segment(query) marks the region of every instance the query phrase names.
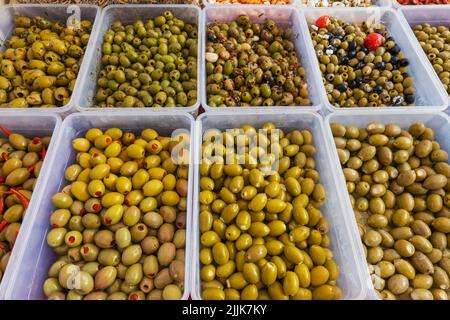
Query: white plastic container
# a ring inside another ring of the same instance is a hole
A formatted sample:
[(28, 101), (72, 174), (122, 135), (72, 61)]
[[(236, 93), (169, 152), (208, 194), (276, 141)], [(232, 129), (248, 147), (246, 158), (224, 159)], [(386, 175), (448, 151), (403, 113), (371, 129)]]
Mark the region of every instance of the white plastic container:
[[(261, 112), (256, 115), (245, 113), (222, 113), (205, 113), (198, 117), (196, 125), (196, 163), (200, 163), (201, 155), (202, 136), (206, 130), (214, 128), (222, 130), (238, 127), (248, 124), (257, 128), (267, 122), (271, 122), (281, 129), (288, 131), (299, 129), (308, 129), (313, 135), (317, 151), (315, 158), (317, 169), (321, 177), (320, 181), (325, 186), (327, 194), (327, 200), (321, 211), (328, 218), (331, 227), (330, 234), (331, 249), (334, 253), (335, 258), (340, 267), (341, 273), (337, 282), (343, 292), (343, 299), (365, 299), (369, 283), (365, 277), (365, 259), (359, 240), (356, 223), (351, 215), (353, 213), (344, 207), (343, 194), (337, 187), (336, 168), (333, 164), (333, 159), (326, 141), (327, 137), (325, 133), (324, 122), (320, 116), (312, 112), (291, 112), (287, 113), (279, 112)], [(195, 172), (193, 210), (193, 241), (192, 264), (192, 299), (201, 299), (201, 289), (199, 251), (199, 206), (198, 202), (199, 186), (199, 166), (196, 165)]]
[(397, 0), (391, 0), (394, 8), (398, 8), (415, 7), (421, 8), (428, 7), (444, 7), (448, 5), (437, 4), (421, 5), (404, 5), (400, 4)]
[[(190, 147), (193, 151), (193, 139), (194, 119), (189, 114), (145, 113), (124, 114), (116, 113), (92, 112), (90, 113), (78, 113), (68, 116), (62, 124), (60, 133), (54, 143), (55, 152), (46, 166), (48, 175), (53, 176), (46, 184), (46, 188), (41, 189), (33, 205), (34, 210), (28, 214), (26, 229), (22, 231), (16, 252), (17, 258), (12, 262), (10, 270), (10, 280), (4, 290), (4, 299), (28, 299), (32, 300), (44, 299), (42, 288), (43, 283), (47, 277), (48, 268), (55, 261), (56, 255), (46, 243), (46, 234), (50, 229), (49, 218), (54, 209), (51, 203), (51, 196), (67, 184), (64, 178), (64, 172), (67, 167), (74, 163), (76, 152), (72, 149), (71, 142), (75, 137), (79, 137), (90, 128), (97, 127), (103, 129), (115, 127), (136, 132), (149, 127), (153, 128), (161, 134), (169, 135), (176, 129), (187, 129), (191, 134), (191, 142)], [(182, 299), (187, 299), (190, 291), (190, 273), (191, 257), (189, 253), (191, 249), (192, 211), (192, 191), (193, 179), (189, 178), (187, 221), (186, 228), (187, 234), (186, 248), (185, 289)], [(189, 176), (193, 178), (193, 166), (189, 167)], [(190, 159), (194, 158), (191, 151)]]
[[(349, 197), (347, 192), (345, 179), (341, 167), (335, 146), (333, 140), (333, 136), (331, 131), (330, 124), (334, 122), (346, 125), (354, 125), (361, 128), (374, 121), (379, 121), (385, 124), (395, 123), (399, 125), (404, 129), (408, 129), (410, 125), (416, 122), (422, 122), (428, 127), (434, 130), (435, 136), (442, 149), (450, 153), (450, 118), (443, 113), (439, 112), (422, 113), (424, 112), (406, 114), (403, 112), (397, 112), (371, 113), (362, 111), (350, 114), (338, 113), (333, 113), (327, 116), (325, 120), (326, 132), (326, 139), (332, 151), (332, 156), (334, 163), (329, 164), (335, 168), (338, 179), (336, 187), (340, 190), (343, 190), (346, 195), (342, 199), (342, 205), (346, 208), (346, 212), (352, 214), (353, 212)], [(371, 281), (366, 262), (365, 273), (365, 277), (369, 283), (368, 297), (379, 299)], [(361, 240), (359, 240), (359, 246), (363, 247)], [(353, 214), (353, 219), (356, 225), (356, 221)]]
[[(392, 5), (391, 0), (372, 0), (373, 6), (380, 7), (391, 7)], [(301, 7), (303, 7), (314, 8), (310, 6), (303, 2), (307, 2), (307, 0), (296, 0), (296, 4), (297, 4)], [(335, 7), (329, 6), (329, 8), (333, 8)]]
[[(82, 63), (79, 70), (77, 80), (69, 103), (64, 106), (56, 108), (39, 108), (39, 112), (46, 112), (57, 113), (62, 115), (66, 115), (75, 111), (75, 102), (83, 93), (81, 83), (84, 76), (88, 71), (87, 61), (92, 54), (92, 48), (96, 32), (97, 32), (98, 22), (101, 10), (100, 7), (93, 5), (65, 5), (53, 4), (49, 5), (31, 4), (16, 4), (3, 6), (0, 11), (0, 40), (5, 40), (9, 39), (14, 29), (14, 17), (22, 15), (32, 18), (38, 16), (50, 19), (52, 21), (59, 21), (65, 26), (69, 18), (78, 17), (84, 20), (90, 20), (93, 24), (90, 39), (85, 51)], [(0, 41), (0, 51), (4, 52), (6, 48), (3, 41)], [(20, 111), (28, 112), (37, 108), (24, 108)], [(9, 109), (0, 109), (1, 113)]]
[[(91, 106), (95, 106), (95, 96), (97, 89), (97, 85), (98, 75), (101, 70), (102, 66), (101, 60), (102, 56), (102, 46), (106, 32), (115, 21), (120, 21), (124, 24), (132, 24), (139, 20), (145, 21), (157, 17), (167, 10), (171, 10), (175, 17), (196, 25), (200, 28), (202, 24), (200, 19), (201, 11), (199, 7), (195, 5), (173, 5), (168, 4), (164, 5), (111, 5), (106, 7), (102, 12), (99, 24), (100, 26), (94, 40), (92, 52), (87, 61), (87, 72), (81, 84), (83, 94), (76, 99), (77, 111), (122, 111), (140, 113), (144, 111), (155, 112), (163, 112), (178, 113), (182, 112), (195, 113), (200, 104), (200, 89), (201, 85), (200, 78), (200, 62), (198, 57), (197, 69), (197, 102), (192, 106), (188, 107), (166, 108), (97, 108)], [(197, 50), (199, 58), (201, 49), (200, 29), (198, 29), (198, 48)]]
[[(301, 24), (301, 20), (297, 9), (293, 6), (277, 5), (216, 5), (207, 7), (202, 11), (203, 19), (203, 24), (201, 39), (203, 44), (201, 57), (202, 65), (201, 75), (202, 79), (201, 85), (202, 105), (207, 112), (224, 112), (223, 108), (229, 112), (246, 112), (255, 113), (260, 111), (278, 109), (294, 111), (296, 110), (319, 111), (321, 108), (321, 100), (320, 87), (323, 86), (321, 76), (318, 70), (315, 66), (315, 53), (312, 49), (308, 41), (309, 34), (305, 24)], [(272, 19), (284, 27), (291, 27), (295, 34), (300, 35), (293, 40), (295, 45), (297, 55), (306, 72), (306, 81), (308, 84), (309, 93), (312, 106), (301, 106), (291, 107), (287, 106), (273, 107), (256, 106), (252, 107), (233, 107), (219, 108), (209, 106), (206, 91), (206, 65), (205, 61), (206, 39), (206, 31), (209, 24), (216, 22), (230, 22), (237, 18), (240, 14), (245, 14), (249, 16), (252, 22), (264, 23), (266, 19)]]
[[(29, 138), (53, 135), (39, 176), (26, 214), (22, 222), (20, 231), (14, 247), (7, 267), (0, 285), (0, 300), (4, 299), (6, 289), (14, 273), (16, 272), (17, 260), (20, 255), (21, 248), (24, 244), (24, 237), (33, 221), (33, 216), (39, 208), (39, 197), (44, 192), (49, 179), (51, 175), (51, 159), (55, 154), (55, 147), (59, 134), (62, 121), (60, 117), (56, 114), (51, 114), (32, 112), (2, 112), (0, 119), (0, 124), (6, 127), (13, 132), (22, 134)], [(0, 136), (4, 137), (4, 133), (0, 133)]]
[[(400, 12), (401, 19), (405, 19), (404, 25), (409, 25), (412, 28), (407, 28), (409, 33), (409, 38), (417, 42), (417, 46), (421, 48), (420, 44), (414, 34), (413, 28), (418, 24), (427, 23), (434, 26), (445, 26), (450, 27), (450, 5), (429, 5), (425, 6), (401, 6), (398, 11)], [(419, 54), (422, 54), (422, 59), (426, 61), (430, 64), (429, 67), (434, 72), (435, 72), (424, 51), (420, 50)], [(447, 106), (450, 106), (450, 94), (447, 94), (448, 98)], [(446, 92), (444, 86), (443, 88), (444, 92)]]
[[(205, 6), (216, 5), (223, 5), (226, 3), (221, 3), (214, 0), (204, 0), (202, 1)], [(296, 4), (297, 0), (285, 0), (286, 4), (284, 5), (292, 5)], [(246, 4), (234, 3), (232, 4), (235, 5), (244, 5)], [(263, 5), (261, 4), (254, 4), (257, 5)], [(275, 5), (274, 3), (273, 5)]]
[[(350, 22), (360, 23), (363, 21), (382, 22), (389, 33), (400, 47), (406, 58), (410, 61), (409, 72), (415, 80), (414, 85), (416, 89), (416, 100), (413, 107), (374, 107), (340, 108), (334, 107), (329, 101), (323, 84), (320, 88), (323, 104), (330, 112), (353, 112), (359, 109), (375, 112), (399, 111), (399, 110), (411, 112), (424, 111), (436, 111), (444, 110), (447, 106), (447, 95), (442, 86), (439, 79), (435, 73), (430, 70), (428, 62), (424, 60), (419, 51), (421, 49), (417, 42), (410, 40), (410, 35), (407, 31), (407, 27), (394, 9), (386, 8), (373, 7), (371, 8), (325, 8), (307, 9), (301, 10), (301, 14), (307, 19), (301, 19), (301, 24), (306, 24), (304, 28), (314, 24), (317, 19), (323, 15), (329, 15)], [(319, 63), (317, 57), (314, 58), (316, 70), (320, 73)], [(313, 46), (311, 37), (308, 37), (310, 46)]]

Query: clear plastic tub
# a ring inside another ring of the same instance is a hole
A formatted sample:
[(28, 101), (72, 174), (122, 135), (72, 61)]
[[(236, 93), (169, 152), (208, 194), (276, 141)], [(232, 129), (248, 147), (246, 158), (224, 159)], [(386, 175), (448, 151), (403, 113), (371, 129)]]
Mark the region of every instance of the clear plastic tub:
[[(204, 0), (202, 1), (205, 6), (216, 5), (223, 5), (227, 3), (221, 3), (215, 0)], [(284, 5), (292, 5), (296, 4), (297, 0), (285, 0), (286, 4)], [(242, 5), (239, 3), (232, 3), (235, 5)], [(257, 5), (263, 5), (261, 4), (254, 4)], [(241, 4), (244, 5), (246, 4)], [(273, 5), (275, 5), (274, 3)]]
[(395, 8), (399, 8), (416, 7), (420, 8), (431, 7), (444, 7), (448, 5), (437, 4), (421, 5), (404, 5), (400, 4), (397, 0), (391, 0), (392, 2), (392, 6)]
[[(14, 29), (14, 18), (19, 15), (30, 17), (40, 16), (51, 19), (53, 21), (59, 21), (65, 25), (69, 18), (78, 16), (83, 20), (88, 20), (93, 22), (93, 26), (90, 39), (84, 55), (82, 63), (80, 67), (76, 83), (69, 103), (64, 106), (56, 108), (40, 108), (39, 112), (47, 112), (58, 113), (64, 115), (75, 111), (75, 102), (83, 92), (81, 82), (88, 70), (87, 62), (92, 54), (92, 49), (101, 10), (98, 6), (92, 5), (63, 5), (53, 4), (49, 5), (31, 4), (16, 4), (3, 6), (0, 11), (0, 40), (9, 39)], [(4, 42), (0, 41), (0, 52), (5, 50)], [(27, 112), (37, 108), (24, 108), (21, 111)], [(9, 109), (0, 109), (1, 113)]]
[[(402, 19), (405, 19), (404, 25), (408, 25), (412, 28), (407, 28), (408, 30), (410, 39), (413, 39), (413, 41), (417, 41), (417, 45), (420, 49), (420, 44), (414, 34), (412, 29), (415, 25), (424, 23), (428, 23), (434, 26), (442, 25), (450, 27), (450, 5), (443, 5), (439, 6), (433, 5), (426, 6), (401, 6), (399, 10), (398, 10)], [(421, 49), (419, 53), (422, 57), (422, 59), (430, 63), (430, 67), (433, 72), (435, 72), (424, 51)], [(447, 94), (448, 98), (447, 106), (450, 106), (450, 94)], [(442, 89), (445, 91), (445, 88)]]
[[(68, 116), (62, 124), (60, 133), (54, 143), (54, 149), (58, 150), (48, 160), (46, 173), (53, 176), (46, 184), (46, 189), (41, 189), (33, 205), (34, 210), (28, 213), (26, 229), (21, 233), (19, 244), (16, 250), (17, 257), (12, 263), (10, 270), (10, 280), (4, 290), (4, 299), (23, 300), (29, 300), (44, 299), (42, 285), (47, 277), (48, 269), (57, 256), (46, 243), (46, 234), (50, 229), (49, 218), (54, 209), (51, 203), (51, 197), (65, 185), (64, 172), (67, 167), (74, 163), (76, 152), (72, 149), (71, 140), (81, 135), (90, 128), (95, 127), (103, 129), (114, 127), (118, 127), (124, 130), (138, 131), (149, 127), (156, 129), (159, 133), (169, 135), (176, 129), (187, 129), (191, 134), (191, 150), (193, 150), (193, 139), (194, 119), (189, 114), (145, 113), (124, 114), (116, 113), (93, 112), (89, 113), (78, 113)], [(192, 191), (193, 179), (189, 178), (187, 219), (186, 264), (185, 272), (186, 276), (184, 293), (182, 299), (187, 299), (190, 291), (190, 273), (191, 257), (189, 253), (191, 249), (191, 238), (192, 202)], [(189, 167), (189, 176), (193, 178), (193, 166)], [(191, 151), (190, 159), (194, 158)]]
[[(45, 188), (50, 177), (51, 159), (55, 153), (55, 147), (59, 134), (62, 121), (58, 115), (33, 112), (3, 112), (0, 117), (0, 124), (15, 132), (20, 133), (30, 138), (38, 136), (52, 135), (52, 139), (47, 151), (47, 155), (42, 167), (26, 214), (22, 222), (21, 228), (10, 258), (9, 263), (0, 285), (0, 300), (4, 299), (6, 289), (12, 277), (16, 270), (17, 260), (20, 255), (21, 248), (24, 244), (23, 239), (33, 220), (33, 216), (38, 209), (39, 198), (42, 193), (45, 192)], [(1, 133), (0, 136), (5, 137)]]
[[(391, 7), (392, 5), (391, 0), (372, 0), (373, 6), (380, 7)], [(313, 8), (313, 7), (307, 5), (307, 0), (296, 0), (296, 5), (297, 3), (300, 7), (304, 7)], [(329, 8), (333, 8), (335, 7), (329, 6)]]
[[(351, 211), (344, 207), (342, 199), (343, 195), (342, 191), (337, 188), (336, 168), (333, 164), (325, 132), (324, 123), (320, 116), (312, 112), (291, 112), (287, 113), (277, 112), (261, 112), (256, 115), (245, 113), (222, 113), (205, 113), (198, 117), (196, 125), (196, 146), (195, 159), (196, 163), (200, 163), (201, 155), (202, 136), (205, 131), (212, 128), (223, 130), (242, 126), (247, 124), (258, 127), (267, 122), (271, 122), (283, 130), (306, 129), (310, 130), (314, 137), (314, 144), (318, 150), (315, 156), (317, 169), (321, 176), (321, 183), (325, 186), (327, 193), (327, 200), (321, 211), (328, 218), (331, 227), (330, 234), (331, 249), (334, 253), (335, 258), (340, 267), (341, 272), (338, 283), (343, 292), (343, 299), (365, 299), (369, 283), (365, 277), (366, 266), (362, 247), (359, 242), (356, 223), (351, 215)], [(196, 165), (194, 185), (193, 216), (192, 287), (192, 299), (201, 299), (201, 289), (199, 251), (199, 223), (198, 219), (199, 211), (198, 199), (199, 189), (199, 166)]]
[[(422, 112), (406, 114), (398, 111), (378, 113), (359, 111), (351, 114), (337, 113), (330, 114), (325, 118), (326, 130), (326, 139), (332, 151), (332, 156), (334, 163), (330, 163), (335, 169), (338, 179), (337, 183), (338, 190), (343, 190), (346, 195), (342, 199), (342, 204), (347, 212), (352, 214), (353, 212), (349, 197), (346, 188), (346, 184), (337, 153), (333, 140), (333, 136), (331, 131), (330, 124), (336, 122), (345, 125), (354, 125), (360, 128), (365, 126), (371, 122), (375, 121), (379, 121), (385, 124), (395, 123), (406, 129), (415, 122), (422, 122), (428, 127), (434, 130), (436, 138), (442, 148), (450, 153), (450, 118), (443, 113), (439, 112), (432, 112), (428, 113)], [(371, 281), (366, 262), (364, 270), (365, 274), (366, 282), (369, 282), (369, 286), (368, 297), (379, 299)], [(362, 243), (359, 239), (359, 245), (362, 249)], [(353, 217), (354, 223), (356, 223), (354, 216)]]
[[(440, 80), (435, 73), (430, 70), (429, 64), (418, 51), (422, 49), (417, 46), (417, 42), (413, 41), (410, 38), (403, 21), (394, 9), (373, 7), (371, 8), (326, 8), (306, 9), (299, 11), (307, 19), (301, 19), (301, 23), (305, 24), (304, 29), (316, 22), (317, 18), (325, 14), (331, 16), (342, 19), (349, 22), (356, 22), (369, 21), (382, 22), (386, 27), (389, 33), (400, 47), (406, 58), (410, 60), (409, 72), (415, 80), (414, 85), (416, 89), (416, 100), (413, 107), (374, 107), (340, 108), (334, 107), (329, 101), (323, 84), (320, 88), (323, 104), (330, 112), (353, 112), (359, 109), (384, 112), (401, 110), (411, 112), (444, 110), (447, 106), (447, 95), (440, 83)], [(314, 59), (316, 71), (320, 73), (319, 63), (316, 55)], [(309, 44), (313, 47), (311, 37), (309, 37)]]
[(81, 84), (83, 94), (76, 98), (77, 111), (123, 111), (140, 113), (144, 111), (177, 113), (182, 112), (195, 113), (200, 105), (200, 89), (201, 85), (200, 78), (200, 62), (197, 58), (197, 101), (193, 106), (187, 107), (165, 108), (96, 108), (94, 98), (96, 93), (98, 76), (102, 66), (101, 60), (102, 56), (102, 47), (105, 33), (110, 27), (113, 22), (120, 21), (125, 24), (130, 24), (140, 20), (146, 20), (157, 17), (167, 10), (171, 10), (175, 16), (187, 22), (198, 25), (198, 57), (200, 57), (201, 45), (200, 33), (202, 24), (200, 19), (201, 11), (199, 7), (195, 5), (173, 5), (168, 4), (164, 5), (111, 5), (106, 7), (102, 12), (99, 24), (100, 26), (94, 40), (92, 52), (86, 63), (88, 72), (84, 76), (83, 80)]
[[(321, 108), (321, 94), (319, 89), (322, 85), (322, 80), (320, 74), (315, 66), (314, 54), (308, 39), (308, 31), (304, 23), (302, 24), (297, 9), (293, 6), (251, 5), (215, 5), (206, 7), (202, 12), (203, 18), (203, 25), (201, 38), (203, 44), (201, 57), (202, 65), (201, 75), (202, 79), (201, 85), (202, 105), (207, 112), (223, 112), (225, 108), (229, 112), (257, 112), (267, 110), (279, 109), (286, 110), (298, 110), (319, 111)], [(266, 107), (262, 106), (246, 107), (233, 107), (219, 108), (209, 106), (207, 102), (206, 83), (205, 55), (206, 41), (206, 29), (209, 24), (217, 21), (222, 22), (230, 22), (241, 14), (249, 15), (251, 21), (262, 23), (267, 19), (272, 19), (283, 26), (288, 26), (293, 28), (294, 33), (299, 35), (294, 41), (298, 57), (306, 71), (306, 83), (307, 81), (312, 106), (278, 107)]]

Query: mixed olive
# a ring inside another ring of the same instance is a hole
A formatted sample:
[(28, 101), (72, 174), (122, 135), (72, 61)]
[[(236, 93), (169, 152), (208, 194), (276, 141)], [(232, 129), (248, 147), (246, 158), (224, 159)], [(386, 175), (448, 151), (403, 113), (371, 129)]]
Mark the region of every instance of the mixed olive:
[(420, 122), (412, 124), (407, 131), (396, 124), (384, 124), (380, 122), (371, 122), (364, 128), (359, 128), (352, 125), (331, 124), (334, 140), (347, 184), (348, 191), (354, 210), (374, 287), (382, 299), (447, 300), (450, 287), (450, 168), (447, 152), (441, 148), (433, 130)]
[(371, 107), (394, 106), (406, 106), (414, 104), (416, 98), (413, 78), (408, 72), (409, 61), (404, 55), (397, 43), (387, 32), (385, 25), (365, 21), (361, 24), (348, 22), (324, 15), (318, 18), (315, 24), (310, 26), (310, 32), (319, 62), (327, 95), (330, 103), (335, 107)]
[(253, 23), (248, 15), (239, 15), (235, 20), (229, 23), (222, 23), (216, 22), (208, 26), (206, 32), (206, 89), (208, 105), (214, 107), (281, 106), (306, 106), (311, 105), (305, 69), (301, 66), (294, 42), (295, 35), (292, 28), (279, 25), (272, 19), (268, 19), (263, 23)]
[[(342, 294), (336, 283), (339, 273), (339, 268), (330, 249), (329, 223), (320, 210), (326, 199), (326, 191), (321, 183), (314, 158), (316, 150), (311, 132), (307, 130), (296, 130), (286, 133), (270, 122), (262, 126), (263, 132), (249, 125), (223, 132), (213, 129), (205, 133), (203, 147), (203, 158), (200, 165), (199, 225), (200, 231), (201, 293), (202, 299), (221, 300), (234, 300), (271, 299), (284, 300), (339, 299)], [(230, 161), (224, 162), (224, 154)]]
[(65, 105), (69, 102), (74, 89), (78, 72), (89, 40), (92, 27), (92, 23), (87, 20), (80, 21), (70, 26), (65, 26), (59, 22), (54, 22), (39, 16), (32, 18), (18, 15), (15, 19), (15, 27), (10, 38), (6, 42), (6, 51), (0, 54), (0, 108), (54, 107), (60, 107)]
[(175, 161), (171, 151), (189, 151), (183, 147), (190, 138), (183, 133), (169, 138), (148, 127), (137, 136), (132, 132), (124, 132), (118, 128), (110, 128), (104, 131), (97, 128), (87, 130), (84, 136), (73, 140), (72, 145), (77, 154), (75, 163), (66, 168), (65, 175), (68, 184), (52, 197), (51, 201), (55, 208), (50, 217), (51, 230), (47, 233), (47, 243), (59, 257), (50, 267), (47, 280), (43, 283), (43, 290), (47, 299), (88, 300), (104, 300), (181, 299), (184, 290), (185, 268), (186, 219), (188, 187), (188, 163)]
[(5, 271), (14, 245), (20, 229), (22, 220), (25, 215), (38, 177), (45, 157), (47, 148), (50, 141), (50, 137), (41, 138), (37, 137), (30, 139), (18, 133), (14, 133), (2, 126), (0, 127), (3, 133), (7, 135), (7, 138), (0, 138), (0, 282)]
[(102, 66), (97, 83), (98, 87), (95, 97), (95, 102), (97, 107), (141, 108), (146, 107), (188, 107), (194, 105), (197, 101), (197, 58), (198, 36), (197, 26), (186, 22), (174, 16), (171, 11), (165, 11), (163, 14), (145, 22), (140, 20), (125, 26), (119, 21), (112, 23), (111, 28), (106, 31), (102, 48)]
[(450, 30), (448, 26), (432, 26), (429, 24), (419, 24), (414, 27), (414, 33), (420, 43), (421, 46), (425, 52), (434, 69), (438, 75), (448, 94), (450, 94)]

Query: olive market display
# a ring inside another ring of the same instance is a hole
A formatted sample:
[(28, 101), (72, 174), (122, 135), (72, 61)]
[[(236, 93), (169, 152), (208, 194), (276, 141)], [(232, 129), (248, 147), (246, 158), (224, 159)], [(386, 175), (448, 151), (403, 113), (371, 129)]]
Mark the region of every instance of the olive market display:
[[(309, 130), (295, 130), (287, 134), (270, 122), (262, 126), (270, 136), (263, 135), (250, 125), (224, 132), (215, 129), (205, 132), (207, 136), (223, 136), (223, 144), (206, 139), (202, 147), (204, 156), (200, 165), (200, 210), (199, 214), (201, 278), (201, 297), (208, 300), (231, 299), (278, 299), (282, 300), (339, 299), (343, 293), (336, 283), (339, 273), (339, 268), (330, 249), (329, 223), (320, 210), (326, 199), (326, 191), (315, 168), (313, 136)], [(237, 160), (241, 158), (246, 164), (240, 165), (240, 160), (228, 165), (217, 159), (218, 154), (230, 155)], [(248, 150), (243, 154), (238, 154), (235, 146), (227, 148), (232, 140), (244, 142)], [(268, 146), (270, 141), (270, 150), (256, 162), (263, 146)], [(276, 156), (280, 156), (278, 168), (273, 171), (272, 165)], [(206, 157), (212, 149), (216, 150), (216, 156)], [(250, 148), (258, 140), (258, 147)], [(280, 143), (273, 141), (276, 136)]]
[(6, 44), (6, 51), (0, 54), (0, 108), (54, 107), (60, 107), (69, 103), (86, 47), (89, 41), (92, 25), (91, 21), (85, 20), (79, 22), (80, 28), (64, 27), (62, 23), (49, 21), (51, 20), (39, 16), (32, 18), (18, 15), (15, 19), (15, 28)]
[(187, 194), (188, 190), (188, 165), (176, 165), (169, 153), (185, 138), (181, 135), (174, 138), (162, 136), (150, 128), (143, 130), (139, 135), (116, 128), (111, 128), (104, 131), (94, 128), (88, 130), (85, 135), (72, 141), (72, 147), (77, 153), (77, 162), (66, 168), (65, 175), (68, 184), (51, 198), (55, 209), (50, 218), (51, 230), (47, 235), (47, 243), (60, 256), (48, 270), (48, 278), (42, 286), (47, 299), (87, 300), (92, 299), (127, 299), (132, 300), (155, 299), (181, 299), (184, 290)]
[[(73, 3), (78, 4), (92, 4), (97, 5), (103, 7), (108, 5), (123, 4), (198, 4), (202, 1), (198, 0), (34, 0), (33, 3), (48, 4), (69, 4)], [(6, 2), (13, 3), (21, 3), (26, 4), (30, 3), (30, 0), (6, 0)]]
[(212, 107), (280, 106), (307, 106), (311, 105), (308, 86), (305, 79), (305, 70), (301, 65), (293, 42), (294, 34), (292, 28), (280, 25), (268, 18), (265, 23), (252, 23), (248, 15), (240, 15), (230, 23), (214, 23), (208, 26), (206, 32), (206, 82), (207, 104)]
[(408, 72), (409, 60), (405, 58), (401, 49), (389, 35), (383, 24), (351, 23), (325, 15), (317, 19), (314, 25), (310, 25), (310, 32), (320, 65), (320, 69), (322, 73), (326, 91), (329, 101), (334, 107), (371, 107), (394, 106), (408, 106), (414, 104), (415, 96), (414, 79)]
[(450, 94), (450, 30), (448, 26), (433, 26), (429, 24), (419, 24), (413, 27), (414, 33), (427, 56), (427, 57), (432, 64), (434, 69), (438, 75), (448, 94)]
[(450, 268), (450, 166), (447, 152), (441, 148), (432, 129), (419, 122), (413, 124), (406, 130), (395, 124), (383, 124), (379, 122), (371, 122), (364, 128), (336, 123), (330, 124), (334, 139), (358, 225), (374, 287), (382, 299), (448, 300)]
[(34, 137), (30, 139), (20, 134), (11, 132), (7, 128), (0, 126), (3, 133), (7, 135), (7, 138), (0, 138), (0, 281), (1, 281), (9, 260), (14, 245), (33, 192), (36, 181), (40, 173), (48, 145), (50, 141), (50, 137)]
[(197, 100), (197, 58), (198, 36), (197, 26), (188, 23), (174, 16), (171, 11), (165, 11), (162, 15), (144, 22), (140, 20), (125, 26), (119, 21), (113, 22), (111, 27), (104, 35), (102, 66), (97, 83), (98, 87), (95, 99), (96, 107), (142, 108), (147, 107), (188, 107), (194, 105)]

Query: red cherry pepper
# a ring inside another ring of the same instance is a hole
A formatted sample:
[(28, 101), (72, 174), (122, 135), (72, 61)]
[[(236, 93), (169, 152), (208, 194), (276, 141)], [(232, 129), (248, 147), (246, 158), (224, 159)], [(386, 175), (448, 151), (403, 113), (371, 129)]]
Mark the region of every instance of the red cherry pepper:
[(367, 35), (364, 41), (364, 44), (369, 50), (374, 51), (384, 43), (385, 39), (381, 34), (377, 33), (371, 33)]
[(320, 28), (327, 28), (327, 27), (330, 22), (330, 17), (328, 15), (324, 15), (320, 17), (316, 20), (316, 26)]

